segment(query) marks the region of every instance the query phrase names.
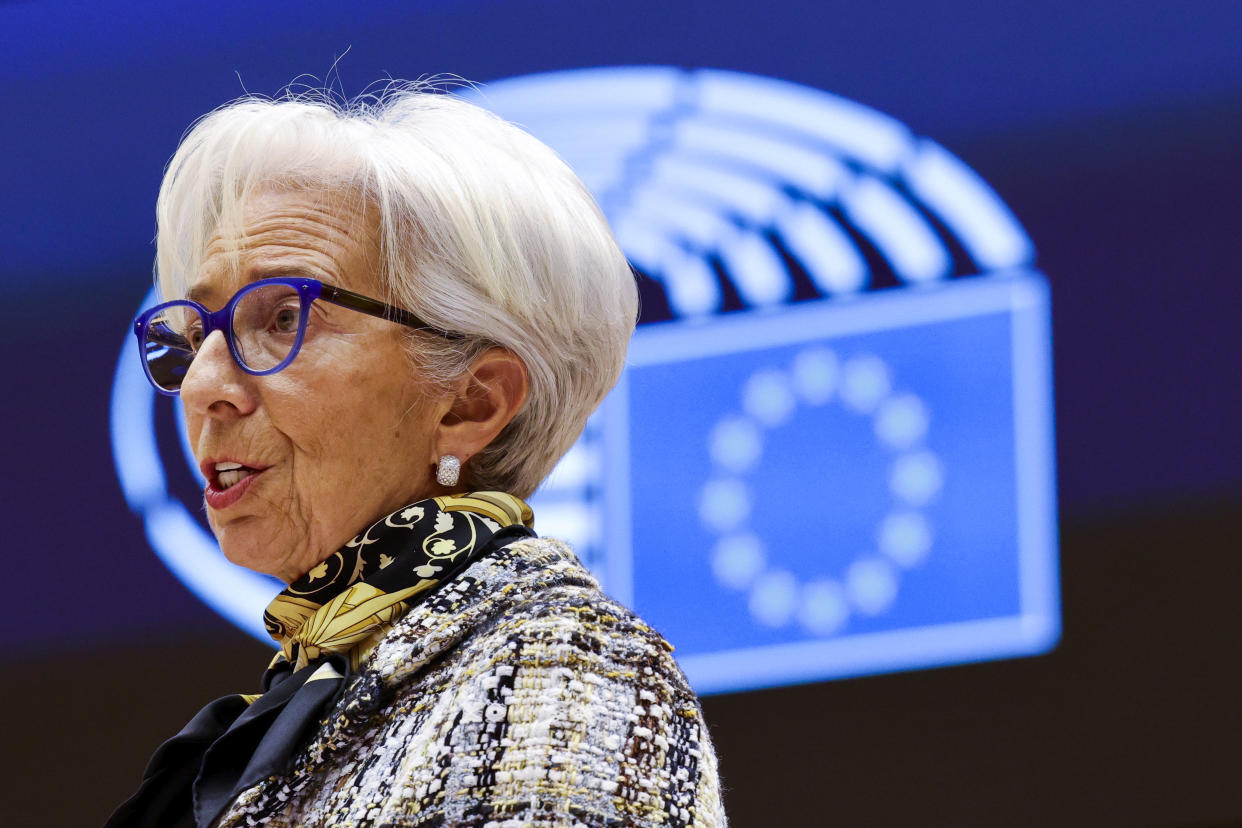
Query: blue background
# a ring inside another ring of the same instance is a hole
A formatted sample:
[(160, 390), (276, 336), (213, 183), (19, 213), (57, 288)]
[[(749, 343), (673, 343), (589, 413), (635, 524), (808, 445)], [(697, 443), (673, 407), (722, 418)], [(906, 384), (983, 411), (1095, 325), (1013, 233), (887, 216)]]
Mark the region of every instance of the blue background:
[[(926, 560), (899, 575), (898, 597), (892, 609), (873, 618), (854, 612), (840, 636), (1019, 614), (1010, 324), (1008, 314), (993, 313), (977, 318), (822, 340), (843, 361), (865, 354), (879, 356), (891, 369), (895, 392), (914, 392), (928, 405), (931, 422), (925, 446), (941, 459), (944, 489), (922, 510), (936, 537)], [(795, 622), (774, 630), (756, 623), (747, 610), (745, 595), (719, 586), (710, 571), (711, 551), (718, 537), (697, 518), (703, 484), (713, 475), (706, 436), (721, 417), (741, 413), (740, 392), (751, 373), (766, 369), (788, 370), (794, 356), (810, 343), (632, 368), (629, 376), (635, 608), (677, 645), (679, 655), (815, 639)], [(875, 551), (877, 526), (900, 503), (888, 489), (888, 473), (895, 455), (874, 437), (871, 416), (854, 413), (835, 398), (821, 406), (799, 405), (789, 422), (765, 432), (765, 452), (754, 470), (741, 476), (753, 495), (752, 515), (744, 525), (765, 540), (770, 567), (788, 569), (801, 581), (827, 576), (842, 579), (849, 563)]]
[[(150, 285), (154, 201), (161, 170), (190, 122), (246, 89), (270, 94), (307, 71), (353, 94), (378, 78), (451, 72), (479, 81), (585, 66), (651, 64), (732, 69), (822, 88), (885, 112), (947, 147), (993, 186), (1029, 232), (1052, 289), (1065, 636), (1049, 656), (710, 698), (705, 705), (722, 758), (733, 824), (1221, 825), (1242, 815), (1237, 776), (1238, 717), (1242, 486), (1242, 396), (1237, 390), (1242, 198), (1242, 7), (1232, 0), (1171, 4), (1149, 0), (1058, 0), (1027, 4), (984, 4), (968, 0), (873, 2), (634, 2), (612, 5), (531, 0), (398, 3), (222, 2), (200, 5), (13, 0), (0, 4), (0, 345), (9, 393), (0, 415), (7, 475), (0, 512), (11, 634), (0, 654), (8, 677), (0, 702), (12, 712), (3, 791), (6, 819), (14, 824), (96, 824), (132, 788), (151, 749), (213, 695), (253, 689), (263, 650), (208, 611), (155, 561), (115, 482), (109, 446), (108, 395), (125, 326)], [(70, 797), (51, 768), (82, 767)]]

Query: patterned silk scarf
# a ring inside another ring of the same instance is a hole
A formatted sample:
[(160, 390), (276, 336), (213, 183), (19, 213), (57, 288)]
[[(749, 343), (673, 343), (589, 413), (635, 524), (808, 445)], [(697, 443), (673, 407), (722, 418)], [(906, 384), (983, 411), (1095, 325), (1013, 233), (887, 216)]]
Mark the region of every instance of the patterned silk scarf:
[(178, 734), (158, 748), (149, 763), (138, 791), (115, 811), (105, 828), (207, 828), (243, 790), (271, 775), (282, 773), (340, 694), (349, 675), (394, 622), (488, 550), (533, 535), (533, 515), (526, 503), (510, 495), (492, 491), (431, 498), (405, 507), (380, 520), (281, 592), (264, 611), (265, 626), (281, 648), (264, 675), (261, 695), (230, 695), (211, 702)]

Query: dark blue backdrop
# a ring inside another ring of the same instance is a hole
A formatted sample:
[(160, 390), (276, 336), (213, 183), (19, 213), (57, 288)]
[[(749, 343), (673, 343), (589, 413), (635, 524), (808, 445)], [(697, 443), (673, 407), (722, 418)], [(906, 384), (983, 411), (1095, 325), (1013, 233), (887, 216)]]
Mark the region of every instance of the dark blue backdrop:
[[(153, 204), (162, 166), (191, 120), (245, 90), (270, 94), (305, 71), (327, 77), (351, 94), (377, 79), (452, 72), (476, 81), (579, 66), (641, 64), (719, 67), (778, 77), (828, 90), (888, 113), (948, 147), (990, 181), (1030, 233), (1053, 289), (1060, 489), (1064, 514), (1138, 508), (1149, 502), (1238, 488), (1242, 397), (1235, 392), (1241, 187), (1237, 138), (1242, 132), (1242, 9), (1234, 2), (1161, 3), (1056, 0), (1018, 8), (961, 1), (931, 3), (714, 2), (601, 4), (447, 0), (434, 3), (216, 3), (195, 12), (142, 3), (20, 2), (0, 4), (0, 171), (0, 283), (6, 294), (2, 336), (10, 391), (3, 418), (9, 476), (0, 503), (7, 572), (29, 588), (15, 600), (35, 617), (8, 652), (199, 624), (207, 612), (156, 563), (117, 489), (109, 451), (107, 401), (120, 335), (149, 284)], [(142, 601), (115, 600), (117, 584)], [(42, 587), (57, 584), (55, 607)]]

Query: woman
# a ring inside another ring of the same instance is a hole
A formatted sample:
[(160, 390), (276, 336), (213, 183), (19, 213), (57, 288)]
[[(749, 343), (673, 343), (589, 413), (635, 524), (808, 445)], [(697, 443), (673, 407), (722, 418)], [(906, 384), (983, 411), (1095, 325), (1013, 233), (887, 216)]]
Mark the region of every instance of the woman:
[(568, 448), (620, 373), (637, 310), (634, 278), (589, 193), (549, 148), (491, 114), (447, 95), (403, 88), (347, 107), (321, 99), (243, 100), (208, 115), (188, 133), (168, 167), (158, 199), (157, 282), (167, 302), (136, 320), (147, 375), (161, 392), (181, 395), (188, 435), (206, 480), (206, 515), (228, 560), (287, 582), (264, 616), (279, 651), (263, 678), (263, 694), (216, 699), (153, 756), (138, 792), (112, 815), (112, 826), (373, 825), (724, 825), (714, 755), (697, 702), (659, 635), (605, 596), (564, 543), (536, 537), (526, 498)]

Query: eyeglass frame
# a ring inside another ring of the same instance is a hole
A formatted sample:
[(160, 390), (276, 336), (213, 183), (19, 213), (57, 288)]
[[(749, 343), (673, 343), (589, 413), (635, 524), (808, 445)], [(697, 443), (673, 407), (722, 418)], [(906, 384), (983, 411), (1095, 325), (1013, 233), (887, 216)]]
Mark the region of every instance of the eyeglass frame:
[[(265, 376), (279, 372), (292, 363), (302, 347), (312, 302), (319, 300), (418, 330), (422, 330), (450, 340), (464, 338), (465, 334), (447, 330), (431, 325), (409, 311), (361, 294), (314, 279), (299, 277), (272, 277), (254, 281), (240, 288), (220, 310), (213, 312), (194, 300), (182, 299), (161, 303), (142, 312), (134, 321), (134, 330), (145, 375), (157, 392), (167, 396), (179, 396), (181, 388), (166, 390), (152, 376), (150, 364), (145, 357), (146, 336), (152, 317), (173, 307), (186, 306), (195, 310), (203, 321), (203, 343), (216, 329), (223, 332), (233, 361), (243, 371), (254, 376)], [(285, 285), (295, 288), (299, 295), (299, 318), (297, 335), (288, 355), (273, 368), (259, 370), (248, 367), (239, 353), (232, 326), (233, 313), (240, 300), (252, 290), (275, 284)]]

